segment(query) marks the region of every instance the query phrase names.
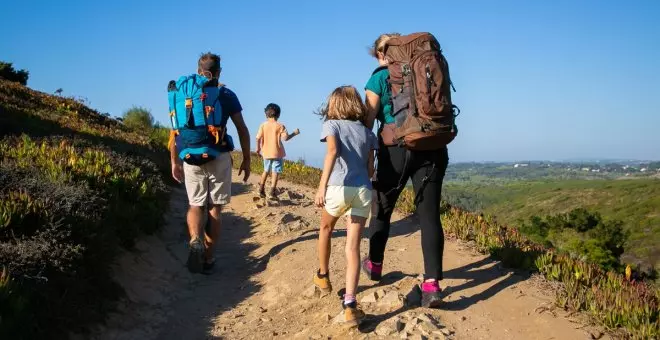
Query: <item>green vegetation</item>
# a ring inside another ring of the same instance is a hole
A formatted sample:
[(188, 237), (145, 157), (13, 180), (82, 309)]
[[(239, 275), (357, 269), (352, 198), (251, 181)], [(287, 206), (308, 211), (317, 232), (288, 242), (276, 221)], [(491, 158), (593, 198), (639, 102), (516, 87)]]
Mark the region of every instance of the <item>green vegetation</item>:
[(446, 183), (443, 194), (445, 200), (452, 205), (470, 211), (481, 212), (497, 217), (500, 222), (509, 225), (520, 225), (534, 216), (565, 214), (578, 207), (597, 212), (605, 219), (622, 221), (624, 230), (629, 236), (622, 259), (627, 263), (636, 263), (648, 268), (660, 265), (660, 179), (647, 178), (630, 180), (573, 180), (548, 182), (530, 181), (509, 182), (504, 184), (494, 185)]
[(582, 208), (577, 208), (566, 214), (551, 215), (544, 218), (536, 216), (532, 217), (529, 224), (523, 224), (520, 231), (532, 240), (549, 248), (556, 248), (568, 253), (574, 257), (579, 257), (584, 261), (596, 264), (603, 268), (613, 270), (621, 269), (620, 257), (623, 253), (628, 234), (622, 230), (622, 221), (604, 221), (598, 213), (592, 213)]
[(110, 277), (110, 265), (120, 246), (130, 248), (139, 232), (153, 232), (160, 226), (169, 193), (162, 176), (169, 173), (167, 152), (160, 141), (132, 131), (119, 122), (90, 109), (74, 99), (52, 96), (26, 88), (18, 83), (0, 80), (0, 338), (64, 338), (68, 332), (80, 330), (89, 323), (102, 322), (105, 312), (112, 308), (112, 301), (122, 292)]
[(141, 107), (135, 106), (124, 112), (123, 117), (123, 122), (127, 127), (136, 131), (150, 131), (153, 127), (154, 121), (153, 117), (151, 113), (148, 109)]
[(25, 70), (15, 70), (12, 63), (0, 62), (0, 79), (4, 79), (13, 82), (17, 82), (22, 85), (26, 85), (29, 77), (29, 72)]

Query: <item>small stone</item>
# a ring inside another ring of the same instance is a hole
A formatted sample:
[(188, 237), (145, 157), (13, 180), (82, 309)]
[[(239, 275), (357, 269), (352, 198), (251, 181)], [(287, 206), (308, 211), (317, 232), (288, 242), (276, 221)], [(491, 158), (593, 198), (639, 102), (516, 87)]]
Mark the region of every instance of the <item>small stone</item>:
[(462, 316), (461, 319), (461, 321), (466, 321), (467, 319), (467, 317), (466, 316)]
[(400, 339), (408, 339), (409, 335), (407, 332), (401, 332), (400, 335)]
[(394, 329), (393, 329), (391, 324), (387, 322), (383, 322), (385, 323), (381, 323), (375, 330), (375, 333), (380, 336), (385, 337), (386, 337), (396, 332), (395, 331)]
[(270, 318), (261, 318), (260, 320), (263, 322), (270, 322), (271, 321)]
[(421, 314), (417, 316), (417, 319), (421, 320), (421, 321), (433, 323), (433, 320), (426, 314)]
[(398, 292), (394, 291), (390, 291), (381, 299), (378, 302), (379, 305), (387, 306), (392, 307), (402, 307), (404, 304), (404, 298)]
[(413, 318), (410, 322), (407, 323), (404, 329), (405, 332), (412, 333), (417, 326), (420, 322), (417, 318)]
[(302, 293), (303, 297), (310, 299), (317, 297), (320, 293), (315, 285), (313, 285), (308, 288)]
[(596, 340), (597, 340), (603, 337), (604, 334), (602, 332), (598, 331), (596, 332), (590, 332), (590, 335), (591, 339)]
[(385, 290), (381, 289), (380, 289), (376, 291), (376, 298), (379, 299), (380, 299), (384, 297), (386, 293), (385, 294)]
[(405, 328), (406, 324), (401, 319), (397, 319), (395, 323), (395, 327), (397, 332), (400, 332)]
[(419, 334), (416, 334), (411, 336), (407, 339), (412, 340), (424, 340), (428, 339), (426, 337)]
[(343, 311), (338, 314), (338, 315), (334, 317), (333, 322), (334, 323), (336, 324), (343, 323), (345, 320)]
[(267, 312), (267, 309), (262, 307), (259, 307), (259, 311), (262, 313), (263, 313)]
[(442, 328), (440, 331), (443, 335), (448, 336), (450, 336), (454, 334), (454, 332), (447, 328)]
[(332, 316), (329, 314), (325, 313), (324, 315), (323, 313), (322, 320), (326, 322), (327, 322), (331, 320), (332, 320)]
[(435, 331), (431, 333), (433, 334), (434, 339), (441, 340), (445, 340), (447, 336), (440, 331)]
[(373, 292), (366, 295), (361, 299), (361, 303), (365, 304), (368, 303), (374, 303), (377, 301), (378, 297), (377, 297), (376, 293)]

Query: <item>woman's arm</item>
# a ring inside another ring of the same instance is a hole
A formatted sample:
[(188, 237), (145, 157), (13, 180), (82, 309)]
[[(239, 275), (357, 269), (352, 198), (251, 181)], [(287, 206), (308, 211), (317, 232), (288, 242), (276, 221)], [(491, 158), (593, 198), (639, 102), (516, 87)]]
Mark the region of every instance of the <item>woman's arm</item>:
[(380, 96), (374, 92), (370, 90), (366, 90), (366, 98), (365, 102), (367, 111), (367, 119), (365, 123), (366, 127), (371, 130), (373, 128), (375, 120), (380, 109)]
[(321, 178), (315, 200), (316, 205), (319, 207), (323, 207), (325, 203), (325, 195), (330, 175), (332, 172), (337, 156), (337, 140), (334, 135), (328, 135), (326, 138), (327, 149)]

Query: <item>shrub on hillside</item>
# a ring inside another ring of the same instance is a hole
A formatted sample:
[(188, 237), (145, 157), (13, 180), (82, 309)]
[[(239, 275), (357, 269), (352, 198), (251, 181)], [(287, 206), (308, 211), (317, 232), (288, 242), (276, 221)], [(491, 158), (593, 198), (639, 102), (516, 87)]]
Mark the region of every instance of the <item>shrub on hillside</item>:
[(100, 322), (120, 290), (111, 278), (109, 267), (120, 246), (131, 247), (138, 233), (154, 231), (160, 224), (168, 197), (163, 174), (169, 174), (167, 153), (164, 147), (142, 131), (135, 132), (73, 99), (47, 95), (17, 84), (0, 80), (0, 140), (0, 338), (64, 338), (69, 331), (82, 329), (91, 322)]
[(522, 225), (521, 231), (532, 239), (549, 247), (555, 247), (574, 256), (599, 265), (606, 269), (620, 269), (620, 257), (624, 251), (624, 246), (629, 234), (623, 230), (623, 222), (617, 220), (606, 221), (597, 213), (590, 212), (582, 208), (577, 208), (566, 214), (551, 215), (544, 217), (533, 216), (529, 222)]
[(0, 62), (0, 77), (9, 81), (14, 82), (20, 83), (22, 85), (26, 85), (29, 77), (29, 72), (23, 69), (21, 70), (15, 70), (12, 63)]
[[(5, 302), (10, 303), (9, 297), (19, 296), (24, 300), (9, 314), (18, 317), (21, 312), (32, 314), (40, 328), (31, 330), (37, 334), (43, 331), (63, 331), (76, 328), (81, 321), (100, 321), (107, 297), (116, 296), (116, 288), (109, 276), (109, 265), (120, 244), (129, 248), (140, 231), (153, 232), (161, 221), (166, 189), (156, 166), (144, 160), (117, 154), (108, 149), (60, 139), (37, 141), (25, 136), (21, 138), (7, 138), (0, 142), (0, 158), (5, 159), (0, 166), (0, 260), (12, 280), (13, 294), (4, 296)], [(1, 332), (18, 332), (3, 323)], [(67, 296), (66, 291), (77, 292)]]
[(152, 127), (153, 127), (154, 119), (151, 113), (148, 109), (141, 107), (135, 106), (124, 112), (123, 117), (123, 123), (128, 127), (136, 131), (151, 131)]

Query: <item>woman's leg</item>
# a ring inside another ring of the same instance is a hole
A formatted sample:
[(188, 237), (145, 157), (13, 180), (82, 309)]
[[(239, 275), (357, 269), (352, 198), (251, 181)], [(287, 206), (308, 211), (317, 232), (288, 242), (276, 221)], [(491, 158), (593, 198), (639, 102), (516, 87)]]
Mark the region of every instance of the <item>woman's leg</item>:
[[(412, 179), (415, 195), (419, 195), (419, 202), (416, 208), (420, 223), (425, 272), (425, 280), (441, 280), (443, 276), (443, 269), (442, 264), (444, 245), (444, 237), (440, 217), (440, 209), (442, 184), (448, 162), (448, 156), (446, 148), (435, 151), (416, 152), (414, 156), (416, 165), (412, 174)], [(427, 180), (426, 184), (422, 183), (425, 176)]]
[[(389, 237), (390, 222), (393, 211), (401, 191), (396, 189), (402, 177), (403, 168), (405, 164), (406, 150), (399, 147), (386, 147), (381, 144), (378, 153), (378, 169), (376, 174), (377, 180), (375, 189), (377, 190), (377, 212), (375, 218), (369, 228), (370, 232), (369, 260), (373, 263), (377, 264), (382, 264), (386, 245)], [(403, 179), (404, 183), (407, 182), (408, 176), (406, 175)]]

